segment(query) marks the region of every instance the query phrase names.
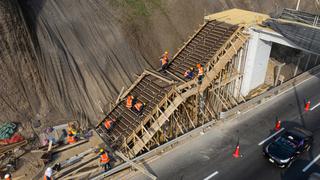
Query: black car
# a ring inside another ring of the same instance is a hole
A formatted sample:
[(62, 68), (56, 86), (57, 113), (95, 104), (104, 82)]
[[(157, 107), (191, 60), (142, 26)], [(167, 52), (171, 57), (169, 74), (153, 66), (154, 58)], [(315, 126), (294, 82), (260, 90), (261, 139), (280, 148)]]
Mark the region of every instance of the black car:
[(263, 152), (265, 156), (269, 161), (269, 162), (273, 163), (282, 168), (289, 167), (292, 163), (302, 152), (307, 151), (309, 150), (312, 144), (313, 137), (311, 132), (301, 128), (294, 128), (290, 130), (285, 130), (279, 135), (264, 146), (263, 151)]

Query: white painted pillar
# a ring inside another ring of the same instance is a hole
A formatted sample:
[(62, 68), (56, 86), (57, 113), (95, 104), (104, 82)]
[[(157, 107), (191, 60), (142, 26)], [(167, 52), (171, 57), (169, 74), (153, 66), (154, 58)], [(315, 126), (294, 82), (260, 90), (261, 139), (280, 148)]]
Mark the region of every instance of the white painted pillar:
[(241, 90), (241, 94), (244, 96), (248, 95), (251, 90), (256, 88), (264, 83), (268, 66), (268, 62), (271, 50), (272, 44), (271, 42), (265, 41), (260, 39), (260, 32), (254, 31), (251, 28), (249, 31), (251, 37), (250, 37), (245, 64), (244, 72)]

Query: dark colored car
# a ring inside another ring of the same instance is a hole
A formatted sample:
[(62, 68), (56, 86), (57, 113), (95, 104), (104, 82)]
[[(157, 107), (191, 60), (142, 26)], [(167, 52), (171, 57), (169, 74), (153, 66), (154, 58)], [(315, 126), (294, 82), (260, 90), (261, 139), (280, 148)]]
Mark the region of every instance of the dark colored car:
[(273, 163), (282, 168), (289, 167), (292, 163), (297, 157), (298, 156), (305, 151), (308, 151), (312, 145), (313, 137), (311, 132), (301, 128), (294, 128), (290, 130), (285, 130), (278, 135), (275, 139), (272, 139), (269, 143), (264, 146), (263, 151), (264, 154), (267, 159), (272, 163)]

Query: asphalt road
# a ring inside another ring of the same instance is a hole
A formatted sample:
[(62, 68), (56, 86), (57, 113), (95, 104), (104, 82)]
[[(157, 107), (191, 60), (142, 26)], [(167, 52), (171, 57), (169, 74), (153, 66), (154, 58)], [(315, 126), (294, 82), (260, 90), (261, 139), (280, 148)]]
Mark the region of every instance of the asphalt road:
[[(199, 180), (203, 179), (242, 180), (300, 180), (307, 179), (312, 172), (320, 171), (320, 160), (318, 161), (305, 172), (301, 172), (314, 158), (320, 154), (320, 105), (316, 106), (320, 101), (320, 74), (315, 76), (287, 92), (235, 119), (220, 122), (204, 134), (192, 139), (188, 142), (156, 158), (151, 162), (145, 164), (146, 168), (160, 179), (180, 180), (182, 179)], [(280, 118), (283, 127), (287, 129), (296, 126), (302, 126), (314, 133), (314, 140), (312, 150), (303, 154), (287, 169), (281, 169), (276, 167), (265, 159), (262, 154), (262, 146), (257, 145), (273, 133), (276, 117)], [(145, 176), (138, 172), (127, 175), (126, 179), (149, 179)], [(238, 139), (240, 143), (240, 152), (243, 157), (235, 158), (231, 155), (235, 149)], [(304, 112), (304, 102), (306, 98), (310, 98), (312, 111)]]

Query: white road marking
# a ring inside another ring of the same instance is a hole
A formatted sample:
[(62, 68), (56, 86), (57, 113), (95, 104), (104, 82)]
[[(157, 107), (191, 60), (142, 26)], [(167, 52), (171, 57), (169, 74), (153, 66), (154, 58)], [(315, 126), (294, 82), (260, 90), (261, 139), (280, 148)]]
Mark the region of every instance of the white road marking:
[(311, 161), (302, 171), (305, 172), (317, 161), (320, 159), (320, 153), (316, 158)]
[(220, 172), (216, 171), (210, 175), (203, 180), (209, 180), (210, 179), (219, 173)]
[(265, 142), (269, 140), (278, 134), (279, 133), (281, 132), (286, 128), (282, 128), (276, 132), (264, 140), (259, 143), (258, 145), (260, 146), (265, 143)]
[(317, 104), (309, 110), (311, 110), (311, 111), (318, 107), (319, 105), (320, 107), (320, 103)]

